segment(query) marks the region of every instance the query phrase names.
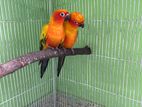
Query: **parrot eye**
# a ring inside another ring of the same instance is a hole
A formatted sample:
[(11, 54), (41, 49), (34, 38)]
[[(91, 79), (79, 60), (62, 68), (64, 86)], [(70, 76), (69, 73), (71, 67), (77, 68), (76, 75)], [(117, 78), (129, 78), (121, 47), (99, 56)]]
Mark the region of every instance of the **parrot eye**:
[(78, 25), (78, 22), (74, 21), (75, 24)]
[(61, 11), (60, 16), (65, 17), (65, 13), (62, 12)]

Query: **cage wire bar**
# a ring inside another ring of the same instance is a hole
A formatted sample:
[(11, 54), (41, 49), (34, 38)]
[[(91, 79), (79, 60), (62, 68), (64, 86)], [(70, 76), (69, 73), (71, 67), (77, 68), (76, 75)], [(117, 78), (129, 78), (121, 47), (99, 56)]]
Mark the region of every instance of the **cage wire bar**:
[[(41, 31), (41, 27), (49, 20), (49, 16), (51, 13), (52, 6), (51, 1), (43, 0), (10, 0), (3, 0), (5, 1), (0, 0), (0, 44), (1, 42), (0, 49), (0, 63), (5, 62), (16, 57), (17, 56), (23, 55), (23, 54), (39, 50), (39, 36)], [(39, 76), (39, 70), (38, 63), (35, 63), (11, 75), (9, 75), (4, 78), (0, 79), (0, 107), (23, 107), (27, 106), (32, 107), (32, 106), (39, 107), (50, 106), (54, 105), (53, 101), (53, 89), (54, 91), (53, 83), (52, 64), (50, 63), (49, 65), (47, 78), (40, 79)], [(48, 100), (50, 97), (52, 100)]]
[(91, 56), (87, 56), (67, 57), (63, 68), (59, 78), (56, 77), (57, 59), (52, 60), (47, 71), (42, 79), (39, 78), (39, 68), (37, 63), (31, 65), (25, 68), (20, 71), (1, 79), (0, 80), (0, 107), (71, 107), (138, 107), (142, 106), (142, 68), (142, 47), (141, 49), (142, 41), (142, 0), (69, 0), (71, 1), (63, 0), (4, 0), (0, 2), (0, 44), (0, 63), (1, 63), (26, 53), (38, 50), (39, 39), (38, 35), (40, 35), (41, 27), (47, 22), (52, 11), (59, 8), (64, 8), (70, 11), (78, 11), (84, 14), (85, 18), (85, 25), (84, 29), (79, 29), (79, 33), (77, 43), (74, 47), (84, 47), (85, 45), (89, 45), (93, 51)]
[(141, 98), (142, 100), (142, 94), (140, 90), (142, 89), (141, 83), (142, 81), (141, 63), (142, 53), (141, 49), (142, 39), (141, 35), (142, 33), (142, 7), (141, 9), (142, 2), (139, 0), (76, 0), (67, 1), (65, 0), (55, 0), (54, 9), (61, 8), (65, 8), (71, 11), (78, 11), (82, 12), (85, 16), (85, 28), (79, 31), (78, 41), (75, 47), (82, 47), (85, 43), (92, 47), (93, 53), (91, 56), (83, 57), (68, 58), (60, 76), (57, 82), (57, 95), (61, 100), (57, 101), (62, 106), (66, 107), (70, 105), (74, 107), (80, 106), (93, 107), (97, 106), (114, 107), (141, 107), (142, 105)]

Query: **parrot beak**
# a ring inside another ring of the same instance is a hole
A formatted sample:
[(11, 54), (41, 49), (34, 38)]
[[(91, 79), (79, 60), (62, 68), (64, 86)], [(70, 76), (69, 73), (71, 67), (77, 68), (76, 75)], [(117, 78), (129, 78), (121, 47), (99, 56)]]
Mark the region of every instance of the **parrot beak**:
[(81, 24), (78, 26), (84, 28), (84, 24)]
[(65, 18), (65, 21), (67, 21), (71, 19), (71, 18), (70, 14), (67, 14)]

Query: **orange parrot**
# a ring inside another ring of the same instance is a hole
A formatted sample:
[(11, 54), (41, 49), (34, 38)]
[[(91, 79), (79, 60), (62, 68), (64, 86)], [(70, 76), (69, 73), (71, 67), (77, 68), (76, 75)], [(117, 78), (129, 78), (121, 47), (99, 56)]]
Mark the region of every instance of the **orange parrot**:
[[(84, 17), (81, 13), (77, 12), (72, 12), (70, 15), (70, 19), (64, 22), (65, 37), (63, 44), (62, 42), (62, 47), (65, 48), (73, 48), (74, 45), (76, 41), (78, 34), (78, 27), (80, 27), (84, 28)], [(60, 72), (65, 60), (65, 56), (63, 57), (59, 57), (58, 61), (57, 76), (59, 76)]]
[[(61, 44), (64, 40), (65, 34), (63, 25), (64, 21), (64, 20), (68, 20), (69, 16), (69, 14), (67, 10), (63, 9), (57, 9), (59, 10), (55, 10), (50, 18), (49, 23), (43, 26), (42, 31), (40, 37), (40, 50), (47, 49), (49, 47), (55, 48), (59, 46), (59, 44)], [(41, 64), (40, 75), (41, 79), (42, 78), (48, 65), (49, 60), (47, 57), (46, 59), (40, 60), (39, 64)]]

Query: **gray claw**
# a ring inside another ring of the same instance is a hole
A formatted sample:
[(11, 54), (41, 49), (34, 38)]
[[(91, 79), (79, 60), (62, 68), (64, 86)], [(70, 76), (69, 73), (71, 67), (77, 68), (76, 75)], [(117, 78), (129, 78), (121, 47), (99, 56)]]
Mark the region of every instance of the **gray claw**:
[(74, 54), (75, 53), (72, 47), (71, 49), (72, 53)]

